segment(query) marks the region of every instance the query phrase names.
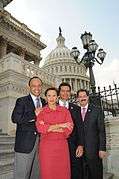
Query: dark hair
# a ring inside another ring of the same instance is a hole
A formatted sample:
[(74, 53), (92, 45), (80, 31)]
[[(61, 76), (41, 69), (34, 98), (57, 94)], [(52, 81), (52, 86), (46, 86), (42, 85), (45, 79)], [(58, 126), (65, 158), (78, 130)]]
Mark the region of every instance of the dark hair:
[(77, 91), (77, 98), (80, 92), (85, 92), (87, 96), (89, 96), (89, 92), (85, 89), (81, 89)]
[(65, 86), (69, 87), (69, 88), (71, 92), (71, 87), (69, 83), (64, 82), (60, 84), (58, 89), (59, 93), (61, 91), (61, 87)]
[(45, 94), (45, 96), (47, 96), (48, 91), (53, 90), (54, 92), (55, 90), (58, 97), (58, 92), (57, 88), (53, 87), (49, 87), (51, 88), (46, 89)]
[(31, 78), (30, 79), (28, 83), (29, 87), (30, 85), (30, 84), (33, 79), (37, 79), (41, 81), (42, 84), (42, 80), (37, 76), (35, 76)]

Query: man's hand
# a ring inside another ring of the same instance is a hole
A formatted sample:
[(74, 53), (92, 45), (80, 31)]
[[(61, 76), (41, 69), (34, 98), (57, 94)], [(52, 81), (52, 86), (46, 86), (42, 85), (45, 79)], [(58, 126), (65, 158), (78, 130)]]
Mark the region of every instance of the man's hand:
[(106, 157), (107, 155), (108, 154), (104, 151), (99, 151), (99, 157), (102, 159)]
[(38, 114), (44, 109), (41, 107), (37, 108), (36, 107), (35, 112), (36, 116), (38, 116)]
[(81, 157), (83, 154), (83, 146), (78, 146), (76, 150), (76, 157)]

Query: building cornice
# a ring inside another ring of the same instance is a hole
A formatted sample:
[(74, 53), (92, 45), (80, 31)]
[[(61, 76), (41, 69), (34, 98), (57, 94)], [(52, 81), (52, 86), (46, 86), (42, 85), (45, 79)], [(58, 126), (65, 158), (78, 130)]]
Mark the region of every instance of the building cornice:
[(12, 32), (16, 31), (19, 35), (20, 36), (24, 39), (28, 39), (37, 46), (39, 46), (39, 48), (40, 50), (46, 48), (46, 45), (40, 41), (40, 35), (37, 33), (36, 33), (27, 27), (27, 26), (16, 19), (8, 12), (4, 10), (3, 12), (0, 12), (0, 19), (1, 23), (2, 23), (8, 27), (10, 28), (8, 29), (14, 31)]

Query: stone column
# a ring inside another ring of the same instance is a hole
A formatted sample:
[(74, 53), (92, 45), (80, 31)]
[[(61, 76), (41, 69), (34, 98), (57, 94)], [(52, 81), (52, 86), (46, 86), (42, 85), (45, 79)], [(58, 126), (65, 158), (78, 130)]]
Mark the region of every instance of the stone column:
[(80, 79), (77, 79), (77, 90), (79, 90), (80, 86)]
[(70, 77), (69, 82), (69, 83), (72, 89), (72, 82), (71, 81), (72, 79)]
[(78, 79), (75, 79), (75, 89), (76, 93), (78, 89), (77, 80)]
[(6, 39), (2, 37), (1, 39), (0, 37), (0, 58), (4, 57), (7, 53), (7, 39)]
[(88, 91), (89, 89), (89, 83), (90, 82), (86, 81), (86, 87)]
[(87, 88), (85, 79), (84, 81), (84, 88), (86, 89)]
[(66, 79), (64, 77), (63, 82), (66, 82)]
[(81, 79), (80, 81), (80, 88), (82, 89), (83, 88), (82, 81)]

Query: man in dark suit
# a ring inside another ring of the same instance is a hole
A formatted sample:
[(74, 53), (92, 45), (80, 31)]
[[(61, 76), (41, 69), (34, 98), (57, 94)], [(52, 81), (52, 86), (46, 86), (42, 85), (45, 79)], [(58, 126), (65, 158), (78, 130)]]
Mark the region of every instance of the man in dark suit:
[(106, 155), (106, 138), (104, 120), (104, 115), (102, 110), (101, 109), (101, 108), (96, 107), (89, 104), (89, 95), (87, 91), (82, 89), (77, 92), (77, 98), (80, 104), (80, 119), (81, 117), (83, 122), (84, 136), (84, 150), (83, 161), (84, 171), (84, 175), (83, 179), (103, 179), (103, 169), (102, 160)]
[(40, 97), (42, 86), (42, 82), (40, 78), (38, 77), (34, 77), (29, 80), (29, 88), (30, 94), (27, 96), (22, 97), (17, 99), (15, 107), (12, 114), (12, 120), (14, 124), (15, 122), (17, 126), (16, 130), (15, 147), (15, 162), (14, 175), (14, 179), (39, 179), (39, 171), (37, 155), (38, 135), (36, 130), (35, 123), (36, 116), (45, 104), (45, 100)]
[(82, 166), (80, 158), (83, 154), (83, 136), (83, 128), (82, 124), (83, 124), (81, 120), (80, 119), (79, 111), (79, 107), (74, 104), (69, 102), (69, 100), (71, 93), (71, 86), (67, 83), (61, 83), (59, 87), (59, 105), (64, 106), (69, 109), (69, 110), (71, 114), (74, 125), (74, 128), (71, 135), (70, 136), (68, 140), (70, 154), (71, 164), (71, 179), (82, 179)]

